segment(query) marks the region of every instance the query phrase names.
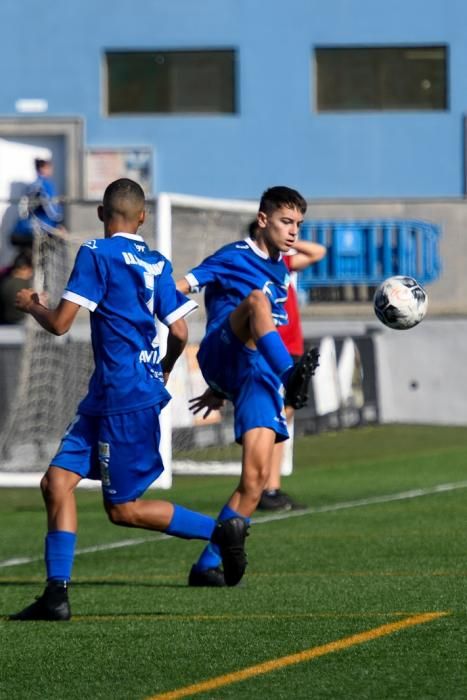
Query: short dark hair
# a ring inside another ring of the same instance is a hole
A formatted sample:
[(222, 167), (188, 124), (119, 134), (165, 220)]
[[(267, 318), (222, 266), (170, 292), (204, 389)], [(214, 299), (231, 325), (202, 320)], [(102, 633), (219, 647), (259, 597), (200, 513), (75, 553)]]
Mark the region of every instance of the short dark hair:
[(254, 239), (256, 235), (258, 227), (258, 224), (257, 219), (251, 220), (247, 227), (247, 231), (250, 238)]
[(303, 214), (305, 214), (307, 207), (306, 201), (299, 192), (291, 188), (284, 186), (275, 186), (267, 189), (262, 195), (259, 206), (259, 211), (270, 213), (275, 210), (282, 207), (286, 207), (298, 209)]
[(35, 163), (35, 167), (37, 172), (41, 169), (46, 165), (51, 163), (51, 159), (44, 159), (36, 158), (34, 162)]
[(108, 216), (119, 215), (129, 219), (137, 218), (145, 206), (145, 198), (144, 191), (138, 183), (128, 178), (121, 178), (114, 181), (108, 185), (104, 193), (103, 202), (104, 210)]
[(32, 251), (25, 250), (17, 254), (13, 262), (13, 269), (18, 269), (22, 267), (32, 267), (33, 262), (32, 261)]

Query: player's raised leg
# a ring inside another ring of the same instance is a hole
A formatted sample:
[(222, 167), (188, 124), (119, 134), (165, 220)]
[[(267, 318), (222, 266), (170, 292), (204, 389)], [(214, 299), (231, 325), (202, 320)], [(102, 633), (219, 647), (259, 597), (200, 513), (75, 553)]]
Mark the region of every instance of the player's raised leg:
[(309, 382), (319, 363), (319, 353), (316, 348), (312, 348), (305, 352), (296, 364), (293, 360), (275, 326), (271, 310), (271, 305), (265, 293), (260, 290), (253, 290), (248, 296), (230, 315), (230, 323), (232, 330), (239, 340), (248, 347), (255, 347), (261, 353), (272, 370), (281, 380), (286, 390), (287, 403), (296, 409), (304, 407), (308, 400), (308, 388)]

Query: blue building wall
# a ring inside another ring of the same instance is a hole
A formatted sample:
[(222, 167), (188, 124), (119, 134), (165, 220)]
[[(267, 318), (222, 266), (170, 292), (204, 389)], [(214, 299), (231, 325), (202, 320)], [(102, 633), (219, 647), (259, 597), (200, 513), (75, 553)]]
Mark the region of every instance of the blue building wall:
[[(156, 190), (224, 197), (256, 198), (267, 185), (283, 183), (299, 188), (307, 198), (440, 197), (464, 194), (463, 114), (467, 111), (467, 3), (463, 0), (205, 0), (141, 0), (131, 3), (120, 0), (48, 0), (2, 0), (0, 7), (0, 67), (0, 116), (14, 116), (16, 99), (39, 97), (48, 100), (48, 116), (82, 116), (85, 120), (85, 146), (153, 146)], [(423, 45), (444, 44), (448, 45), (448, 110), (444, 112), (386, 112), (329, 114), (317, 113), (313, 105), (313, 46), (380, 45)], [(222, 116), (108, 116), (104, 115), (103, 66), (105, 49), (178, 49), (182, 48), (235, 48), (238, 52), (238, 114)]]

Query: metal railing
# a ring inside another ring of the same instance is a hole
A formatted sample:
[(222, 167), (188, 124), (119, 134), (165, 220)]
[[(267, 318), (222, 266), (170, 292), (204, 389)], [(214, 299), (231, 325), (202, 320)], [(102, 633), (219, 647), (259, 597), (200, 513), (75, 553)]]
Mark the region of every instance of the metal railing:
[(357, 285), (376, 286), (388, 277), (395, 275), (405, 275), (414, 277), (422, 284), (430, 283), (438, 278), (442, 269), (439, 248), (441, 230), (438, 225), (424, 221), (406, 220), (377, 220), (333, 221), (323, 220), (319, 221), (305, 221), (301, 230), (302, 238), (324, 244), (329, 252), (324, 259), (308, 268), (299, 277), (299, 289), (308, 290), (314, 287), (325, 287), (345, 285)]

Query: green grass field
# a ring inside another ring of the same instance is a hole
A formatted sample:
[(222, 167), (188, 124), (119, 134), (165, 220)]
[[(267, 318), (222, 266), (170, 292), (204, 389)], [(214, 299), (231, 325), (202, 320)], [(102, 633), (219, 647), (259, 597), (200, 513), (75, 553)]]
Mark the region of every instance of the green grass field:
[[(231, 589), (189, 589), (186, 576), (202, 545), (142, 531), (118, 529), (106, 521), (97, 492), (79, 491), (79, 550), (100, 546), (99, 551), (83, 551), (76, 558), (71, 596), (73, 618), (70, 623), (13, 623), (5, 618), (42, 592), (44, 571), (41, 557), (45, 518), (38, 491), (0, 490), (0, 698), (23, 700), (33, 698), (52, 700), (178, 698), (263, 698), (463, 699), (467, 698), (467, 562), (467, 428), (387, 426), (318, 435), (297, 440), (295, 473), (283, 483), (288, 492), (311, 506), (304, 514), (257, 515), (248, 542), (249, 566), (242, 586)], [(168, 498), (215, 515), (236, 481), (229, 477), (177, 477)], [(22, 557), (25, 563), (10, 561)]]

